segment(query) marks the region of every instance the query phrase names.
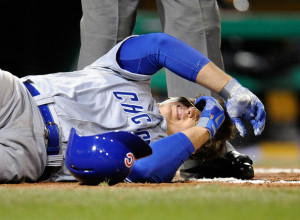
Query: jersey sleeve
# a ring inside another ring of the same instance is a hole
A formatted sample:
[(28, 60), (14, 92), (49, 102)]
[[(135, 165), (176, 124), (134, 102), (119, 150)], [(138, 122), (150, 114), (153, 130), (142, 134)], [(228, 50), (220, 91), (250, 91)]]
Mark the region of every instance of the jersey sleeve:
[(119, 74), (123, 77), (131, 80), (140, 81), (146, 81), (151, 79), (151, 76), (147, 75), (143, 75), (134, 73), (120, 67), (120, 66), (117, 61), (117, 54), (119, 50), (119, 49), (126, 40), (130, 38), (137, 37), (135, 36), (129, 36), (129, 37), (125, 39), (117, 44), (106, 54), (101, 57), (89, 66), (85, 67), (88, 68), (108, 68)]

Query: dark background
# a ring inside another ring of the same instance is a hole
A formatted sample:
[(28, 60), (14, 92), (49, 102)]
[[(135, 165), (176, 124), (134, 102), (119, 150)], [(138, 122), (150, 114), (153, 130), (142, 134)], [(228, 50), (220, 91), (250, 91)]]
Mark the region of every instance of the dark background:
[(11, 0), (13, 1), (1, 1), (0, 25), (1, 29), (0, 36), (0, 68), (12, 72), (14, 75), (21, 76), (32, 74), (43, 74), (61, 71), (68, 71), (72, 69), (76, 66), (77, 59), (80, 46), (80, 20), (82, 15), (80, 0), (63, 0), (41, 1), (36, 0), (22, 1)]

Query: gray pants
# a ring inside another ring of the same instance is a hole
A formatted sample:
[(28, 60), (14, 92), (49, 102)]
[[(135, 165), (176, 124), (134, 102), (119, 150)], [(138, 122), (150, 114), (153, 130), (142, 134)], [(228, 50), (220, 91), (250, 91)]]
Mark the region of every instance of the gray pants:
[[(218, 6), (215, 0), (156, 0), (161, 21), (163, 32), (171, 35), (184, 41), (201, 52), (214, 62), (218, 66), (223, 69), (223, 63), (220, 48), (221, 41), (220, 32), (220, 22)], [(137, 10), (138, 0), (121, 0), (117, 1), (107, 0), (82, 0), (83, 17), (81, 23), (81, 44), (82, 42), (78, 66), (79, 70), (90, 64), (107, 52), (117, 43), (132, 33), (135, 23)], [(167, 80), (168, 96), (181, 96), (194, 97), (200, 94), (205, 95), (211, 95), (211, 92), (205, 88), (181, 78), (167, 71)]]
[(132, 34), (136, 19), (138, 0), (81, 0), (83, 14), (81, 22), (81, 47), (78, 64), (78, 71), (95, 61), (100, 57), (105, 54), (117, 43)]
[(1, 90), (0, 95), (0, 183), (27, 181), (36, 181), (42, 174), (44, 170), (46, 162), (46, 155), (44, 133), (43, 131), (44, 125), (38, 109), (35, 104), (31, 96), (23, 84), (18, 78), (7, 72), (0, 70), (0, 86)]
[[(206, 56), (222, 69), (224, 68), (220, 47), (221, 43), (220, 24), (219, 11), (218, 6), (215, 0), (156, 0), (161, 22), (163, 32), (171, 35), (183, 41), (196, 49)], [(191, 97), (195, 97), (200, 94), (203, 95), (211, 95), (211, 91), (196, 84), (181, 78), (167, 70), (167, 80), (168, 96), (171, 97), (182, 96)]]

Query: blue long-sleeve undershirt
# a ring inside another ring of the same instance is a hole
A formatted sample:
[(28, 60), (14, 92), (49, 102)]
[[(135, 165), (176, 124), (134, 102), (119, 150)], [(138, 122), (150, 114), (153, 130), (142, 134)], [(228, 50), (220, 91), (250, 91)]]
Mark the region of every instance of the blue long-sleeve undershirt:
[(210, 60), (201, 53), (183, 42), (169, 35), (161, 33), (153, 33), (130, 38), (123, 43), (118, 52), (117, 61), (122, 68), (134, 73), (146, 75), (150, 75), (154, 74), (159, 70), (164, 67), (170, 70), (176, 74), (190, 81), (195, 82), (198, 73)]
[(131, 182), (149, 182), (153, 183), (170, 182), (173, 178), (177, 171), (184, 161), (188, 159), (190, 155), (195, 151), (193, 145), (186, 135), (180, 132), (167, 137), (166, 137), (155, 142), (150, 145), (152, 149), (153, 153), (149, 156), (138, 160), (134, 163), (131, 173), (128, 178)]

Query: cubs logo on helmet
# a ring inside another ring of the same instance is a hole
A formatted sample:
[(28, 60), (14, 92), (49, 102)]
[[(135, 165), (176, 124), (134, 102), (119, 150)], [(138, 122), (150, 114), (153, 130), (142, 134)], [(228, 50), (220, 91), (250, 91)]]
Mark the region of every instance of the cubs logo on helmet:
[(124, 157), (124, 162), (127, 167), (130, 168), (133, 166), (134, 160), (134, 155), (130, 152), (131, 153), (127, 153), (125, 159)]

